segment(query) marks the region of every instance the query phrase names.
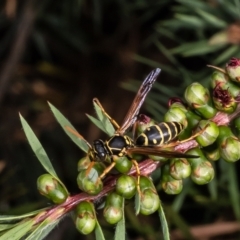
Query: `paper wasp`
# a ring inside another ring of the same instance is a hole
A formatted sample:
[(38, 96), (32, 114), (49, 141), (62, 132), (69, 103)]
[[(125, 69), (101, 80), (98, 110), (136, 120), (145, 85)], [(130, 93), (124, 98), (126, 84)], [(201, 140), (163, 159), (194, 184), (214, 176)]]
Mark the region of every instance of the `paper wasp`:
[[(179, 134), (183, 129), (183, 124), (175, 122), (163, 123), (153, 126), (149, 128), (135, 139), (133, 139), (125, 134), (136, 122), (139, 112), (139, 111), (148, 93), (151, 89), (161, 70), (157, 68), (149, 73), (149, 74), (145, 79), (139, 89), (125, 117), (121, 126), (119, 126), (117, 122), (109, 116), (97, 99), (93, 100), (100, 108), (103, 113), (110, 121), (116, 130), (114, 135), (105, 141), (99, 139), (94, 141), (91, 146), (81, 135), (77, 133), (88, 145), (89, 149), (88, 155), (93, 164), (88, 167), (91, 168), (95, 161), (105, 161), (110, 158), (110, 164), (98, 178), (103, 179), (110, 170), (114, 167), (116, 163), (112, 159), (113, 156), (123, 157), (121, 156), (131, 156), (132, 154), (153, 155), (170, 158), (177, 157), (197, 157), (195, 156), (189, 155), (178, 152), (164, 150), (165, 144), (169, 142), (179, 135)], [(132, 161), (137, 170), (138, 175), (140, 175), (138, 164), (134, 159)], [(71, 133), (76, 134), (75, 132), (68, 129)], [(139, 176), (138, 178), (138, 185), (139, 183)]]

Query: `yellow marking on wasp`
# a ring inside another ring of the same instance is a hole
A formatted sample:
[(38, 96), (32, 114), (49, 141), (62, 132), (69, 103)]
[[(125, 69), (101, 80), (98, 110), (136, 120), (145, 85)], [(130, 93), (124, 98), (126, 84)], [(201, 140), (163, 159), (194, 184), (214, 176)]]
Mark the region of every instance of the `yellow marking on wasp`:
[(157, 144), (157, 140), (155, 139), (152, 140), (154, 144)]
[(169, 126), (169, 124), (164, 122), (164, 124), (168, 131), (169, 137), (167, 141), (164, 142), (166, 142), (170, 141), (172, 138), (172, 132)]
[(159, 133), (161, 141), (160, 141), (158, 145), (162, 145), (165, 141), (164, 142), (164, 137), (162, 129), (157, 125), (154, 126), (157, 128), (157, 129)]

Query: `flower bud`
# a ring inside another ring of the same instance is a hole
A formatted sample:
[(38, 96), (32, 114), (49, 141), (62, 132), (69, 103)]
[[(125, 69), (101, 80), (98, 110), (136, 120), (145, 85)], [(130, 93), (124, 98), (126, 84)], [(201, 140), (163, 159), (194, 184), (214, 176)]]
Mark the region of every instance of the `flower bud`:
[(164, 121), (167, 122), (180, 122), (185, 127), (187, 127), (187, 119), (185, 113), (181, 108), (176, 108), (176, 107), (174, 108), (170, 108), (166, 113), (164, 117)]
[(103, 171), (104, 170), (101, 164), (96, 162), (95, 162), (94, 166), (89, 170), (90, 169), (83, 170), (78, 174), (77, 179), (77, 183), (79, 188), (83, 191), (87, 193), (92, 195), (96, 195), (102, 190), (103, 186), (102, 180), (99, 177)]
[(225, 126), (220, 126), (219, 128), (220, 132), (219, 136), (217, 140), (221, 156), (225, 161), (230, 162), (234, 162), (240, 159), (240, 150), (239, 152), (240, 147), (240, 143), (237, 137), (235, 136), (234, 135), (229, 127)]
[(196, 132), (198, 132), (205, 128), (204, 132), (200, 134), (200, 135), (195, 138), (198, 143), (203, 147), (211, 145), (217, 138), (219, 134), (219, 130), (217, 124), (209, 120), (201, 120), (197, 128)]
[(213, 144), (203, 148), (204, 155), (205, 155), (207, 159), (211, 161), (215, 161), (219, 160), (221, 156), (220, 155), (220, 151), (215, 141)]
[(178, 194), (182, 191), (183, 185), (183, 184), (182, 180), (177, 180), (173, 178), (170, 174), (170, 168), (169, 164), (165, 164), (162, 168), (161, 182), (161, 186), (165, 193), (170, 194)]
[(143, 191), (146, 189), (153, 189), (151, 190), (155, 189), (155, 187), (152, 181), (149, 177), (144, 176), (140, 176), (140, 181), (139, 186), (142, 192)]
[(65, 202), (68, 196), (68, 194), (65, 189), (58, 180), (55, 179), (52, 175), (48, 174), (42, 174), (37, 180), (37, 187), (40, 193), (41, 194), (46, 197), (53, 201), (54, 203), (59, 204)]
[(136, 181), (134, 177), (126, 175), (122, 175), (117, 179), (116, 186), (116, 192), (123, 197), (127, 199), (129, 199), (133, 197), (135, 195), (136, 191)]
[(216, 108), (217, 109), (220, 111), (227, 112), (225, 113), (230, 113), (234, 112), (237, 106), (237, 104), (234, 98), (229, 91), (229, 89), (227, 89), (225, 90), (220, 87), (220, 85), (218, 85), (214, 88), (213, 93), (213, 101)]
[(190, 162), (192, 169), (191, 179), (197, 184), (201, 185), (209, 183), (214, 177), (214, 170), (211, 164), (206, 158), (203, 153), (199, 148), (195, 148), (190, 150), (186, 153), (189, 154), (199, 156), (199, 158), (188, 158), (189, 163)]
[(79, 173), (80, 171), (83, 170), (84, 170), (88, 168), (91, 162), (87, 154), (86, 156), (82, 158), (78, 161), (78, 166), (77, 164), (78, 168)]
[(240, 59), (236, 58), (231, 58), (229, 62), (226, 66), (226, 69), (227, 73), (232, 81), (239, 82), (240, 82)]
[(110, 193), (109, 193), (106, 199), (106, 203), (104, 208), (103, 215), (106, 221), (111, 224), (115, 224), (121, 220), (123, 216), (123, 208), (122, 210), (123, 204), (123, 197), (114, 192)]
[(126, 157), (128, 156), (117, 157), (119, 156), (114, 155), (113, 157), (113, 161), (116, 163), (115, 168), (116, 169), (121, 173), (124, 174), (128, 173), (132, 167), (132, 161), (131, 161)]
[(157, 192), (150, 189), (145, 189), (145, 190), (141, 192), (140, 207), (140, 213), (144, 215), (149, 215), (153, 213), (158, 210), (158, 209), (160, 205), (160, 200), (158, 195)]
[(228, 75), (223, 73), (219, 71), (215, 71), (212, 75), (211, 79), (211, 85), (213, 89), (219, 87), (224, 90), (228, 90), (230, 94), (234, 97), (237, 97), (240, 93), (240, 87), (235, 83), (231, 81), (228, 80), (230, 80)]
[(175, 158), (170, 160), (170, 174), (174, 179), (179, 180), (189, 177), (191, 173), (191, 167), (187, 159), (183, 158)]
[(76, 215), (75, 224), (78, 231), (85, 235), (90, 234), (95, 228), (96, 224), (96, 220), (94, 207), (92, 203), (85, 201), (83, 201), (78, 204), (75, 210)]
[(204, 88), (201, 84), (194, 82), (196, 83), (192, 83), (190, 86), (189, 85), (185, 91), (185, 98), (189, 106), (194, 109), (197, 113), (201, 114), (204, 118), (211, 118), (215, 115), (217, 111), (210, 105), (210, 95), (208, 89)]

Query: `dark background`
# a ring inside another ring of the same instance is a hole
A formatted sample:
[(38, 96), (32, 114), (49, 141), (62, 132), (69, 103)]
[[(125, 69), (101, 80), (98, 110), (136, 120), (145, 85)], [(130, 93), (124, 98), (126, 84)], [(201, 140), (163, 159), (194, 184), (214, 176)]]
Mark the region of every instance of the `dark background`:
[[(79, 192), (76, 182), (78, 160), (84, 155), (63, 132), (54, 119), (47, 104), (47, 100), (58, 108), (90, 143), (97, 138), (107, 137), (89, 121), (85, 113), (94, 114), (92, 99), (96, 96), (107, 111), (117, 122), (121, 122), (130, 105), (136, 91), (141, 82), (132, 79), (142, 80), (153, 68), (160, 67), (162, 72), (142, 110), (159, 121), (166, 110), (168, 98), (183, 95), (185, 87), (192, 82), (198, 81), (208, 87), (211, 72), (214, 72), (205, 65), (210, 64), (222, 67), (232, 56), (239, 57), (240, 29), (239, 24), (240, 10), (238, 1), (207, 1), (139, 0), (127, 1), (107, 0), (103, 1), (89, 0), (56, 1), (50, 0), (6, 0), (0, 2), (0, 134), (1, 138), (0, 151), (0, 213), (5, 214), (17, 214), (27, 212), (50, 204), (36, 191), (36, 180), (44, 171), (28, 145), (20, 124), (18, 113), (20, 112), (28, 122), (42, 143), (62, 181), (66, 184), (70, 192), (75, 193)], [(220, 165), (217, 177), (212, 185), (198, 187), (194, 184), (188, 182), (183, 195), (176, 198), (160, 191), (160, 196), (164, 204), (171, 229), (193, 230), (205, 239), (224, 239), (238, 239), (239, 226), (236, 221), (240, 218), (240, 209), (236, 205), (239, 194), (237, 177), (230, 181), (227, 176), (230, 172)], [(130, 203), (127, 207), (127, 227), (130, 239), (159, 239), (160, 229), (157, 215), (134, 217), (133, 207)], [(70, 218), (66, 218), (48, 239), (84, 239), (75, 229)], [(107, 235), (111, 236), (114, 232), (114, 228), (101, 221)], [(180, 239), (175, 230), (172, 234), (172, 239)], [(235, 187), (230, 193), (229, 187), (233, 183)], [(233, 166), (237, 174), (238, 163)], [(91, 234), (87, 239), (95, 239)], [(215, 231), (212, 224), (217, 224)]]

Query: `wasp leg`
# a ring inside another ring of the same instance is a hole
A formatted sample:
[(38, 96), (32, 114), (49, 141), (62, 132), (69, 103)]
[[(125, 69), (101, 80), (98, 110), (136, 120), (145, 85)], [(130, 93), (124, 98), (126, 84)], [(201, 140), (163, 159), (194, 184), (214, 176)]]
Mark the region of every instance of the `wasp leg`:
[(113, 169), (116, 164), (116, 162), (112, 162), (103, 172), (99, 177), (100, 180), (102, 180), (107, 174), (108, 173)]
[(86, 175), (87, 177), (89, 173), (93, 166), (94, 166), (95, 162), (93, 161), (92, 160), (88, 167), (86, 171)]
[(139, 169), (138, 162), (136, 160), (132, 160), (132, 162), (134, 165), (136, 169), (137, 177), (137, 191), (139, 195), (140, 198), (142, 195), (140, 188), (140, 176), (141, 174)]
[(121, 128), (120, 127), (116, 121), (111, 117), (110, 117), (104, 109), (103, 107), (97, 98), (94, 98), (93, 101), (94, 102), (97, 104), (103, 113), (115, 127), (117, 129)]

